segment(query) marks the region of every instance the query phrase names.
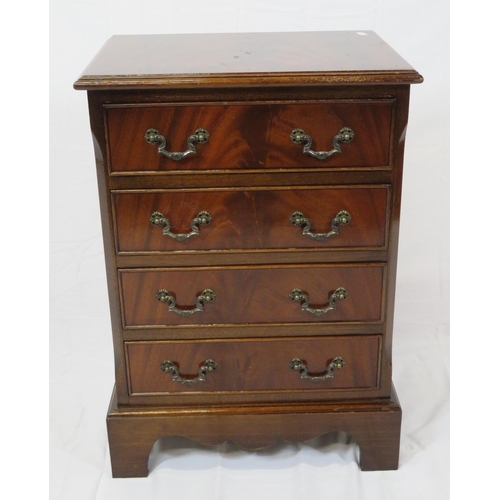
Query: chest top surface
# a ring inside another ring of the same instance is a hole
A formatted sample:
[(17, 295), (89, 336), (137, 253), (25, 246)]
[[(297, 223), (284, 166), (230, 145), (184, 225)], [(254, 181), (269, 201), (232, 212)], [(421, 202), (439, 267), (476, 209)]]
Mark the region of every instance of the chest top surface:
[(110, 38), (74, 84), (75, 89), (90, 90), (94, 89), (133, 88), (183, 87), (203, 85), (218, 86), (250, 85), (337, 84), (367, 84), (378, 83), (399, 84), (420, 83), (424, 78), (373, 31), (333, 31), (326, 32), (237, 33), (146, 35), (118, 35)]

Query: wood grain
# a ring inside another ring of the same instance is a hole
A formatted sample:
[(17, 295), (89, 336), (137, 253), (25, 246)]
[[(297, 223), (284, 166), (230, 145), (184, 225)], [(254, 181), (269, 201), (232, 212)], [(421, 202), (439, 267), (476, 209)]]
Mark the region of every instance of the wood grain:
[[(311, 167), (323, 168), (334, 167), (388, 166), (391, 111), (392, 101), (368, 101), (363, 102), (344, 102), (291, 104), (215, 105), (195, 106), (188, 104), (182, 106), (108, 107), (107, 113), (112, 172), (138, 171), (210, 170)], [(196, 145), (197, 153), (176, 162), (158, 153), (158, 146), (149, 144), (144, 138), (146, 131), (153, 128), (166, 138), (168, 151), (184, 152), (188, 149), (187, 140), (198, 128), (206, 129), (211, 134), (207, 143)], [(343, 127), (350, 127), (355, 133), (353, 141), (342, 145), (342, 151), (324, 160), (319, 160), (303, 153), (303, 146), (295, 144), (290, 140), (290, 133), (298, 127), (313, 138), (312, 149), (316, 151), (330, 151), (333, 147), (333, 139)]]
[(398, 468), (401, 425), (401, 408), (394, 389), (390, 398), (382, 399), (367, 399), (363, 401), (349, 401), (340, 403), (261, 405), (226, 407), (192, 407), (187, 413), (185, 408), (167, 408), (163, 407), (141, 408), (119, 408), (113, 394), (107, 418), (107, 424), (113, 477), (146, 477), (148, 473), (148, 459), (154, 442), (165, 436), (182, 436), (207, 445), (220, 445), (229, 440), (246, 449), (261, 449), (280, 441), (296, 443), (314, 438), (333, 431), (341, 431), (353, 436), (359, 447), (360, 454), (359, 463), (361, 470), (394, 470)]
[[(373, 388), (377, 387), (378, 369), (379, 336), (354, 336), (329, 338), (292, 338), (286, 339), (207, 341), (131, 342), (126, 344), (131, 394), (164, 393), (231, 392), (301, 390), (315, 391), (328, 389)], [(217, 361), (217, 369), (206, 374), (206, 380), (192, 385), (186, 385), (172, 380), (172, 375), (161, 370), (160, 365), (165, 359), (176, 363), (182, 377), (189, 379), (196, 378), (199, 368), (208, 358)], [(334, 371), (335, 377), (324, 381), (313, 381), (301, 378), (299, 373), (288, 366), (292, 358), (300, 358), (307, 366), (311, 376), (325, 375), (328, 364), (338, 355), (347, 362), (343, 368)]]
[[(317, 265), (276, 267), (268, 266), (217, 268), (202, 268), (135, 270), (120, 270), (124, 327), (143, 327), (151, 325), (236, 324), (372, 321), (382, 319), (382, 289), (385, 264), (371, 264), (367, 265)], [(205, 289), (212, 289), (217, 295), (215, 301), (206, 304), (203, 311), (187, 317), (168, 311), (168, 305), (157, 300), (156, 293), (162, 289), (168, 290), (175, 298), (179, 308), (192, 309), (195, 305), (197, 296)], [(311, 308), (328, 306), (328, 297), (339, 287), (344, 287), (349, 294), (346, 299), (338, 302), (337, 309), (320, 316), (302, 310), (300, 304), (291, 300), (289, 294), (294, 288), (299, 288), (309, 295)]]
[(146, 35), (122, 35), (111, 37), (74, 85), (76, 89), (128, 88), (143, 89), (169, 86), (184, 87), (188, 86), (219, 87), (224, 85), (243, 87), (251, 85), (312, 85), (408, 83), (419, 83), (424, 80), (413, 68), (373, 31), (318, 32), (240, 33)]
[[(173, 251), (260, 249), (327, 248), (384, 247), (386, 239), (386, 225), (389, 190), (388, 186), (371, 186), (373, 187), (318, 189), (311, 188), (269, 190), (247, 190), (221, 189), (215, 190), (134, 192), (122, 191), (113, 193), (117, 247), (118, 253), (143, 253)], [(351, 222), (338, 228), (340, 233), (319, 241), (302, 233), (303, 226), (294, 226), (289, 219), (298, 210), (311, 221), (312, 233), (327, 233), (332, 230), (332, 221), (342, 209), (351, 214)], [(178, 241), (162, 233), (164, 226), (155, 226), (149, 221), (154, 212), (161, 212), (171, 223), (170, 231), (175, 234), (186, 234), (190, 232), (192, 220), (202, 211), (208, 212), (212, 218), (208, 226), (199, 226), (199, 234), (182, 241)]]
[[(115, 361), (116, 387), (107, 420), (113, 477), (145, 476), (151, 444), (163, 436), (183, 436), (209, 445), (229, 440), (254, 450), (282, 439), (296, 443), (337, 429), (352, 434), (359, 444), (361, 470), (390, 470), (398, 467), (401, 409), (391, 385), (393, 324), (404, 143), (407, 127), (410, 83), (421, 83), (422, 77), (373, 32), (319, 32), (311, 33), (279, 33), (121, 36), (111, 38), (73, 87), (88, 90), (91, 131), (94, 144), (104, 240)], [(289, 363), (288, 356), (304, 357), (314, 373), (322, 373), (333, 349), (342, 350), (349, 362), (334, 379), (306, 389), (295, 372), (270, 372), (268, 368)], [(182, 374), (193, 377), (205, 355), (222, 360), (220, 370), (202, 386), (184, 391), (157, 367), (165, 356), (174, 357)], [(311, 220), (314, 232), (326, 232), (340, 202), (353, 216), (351, 224), (341, 227), (340, 236), (322, 243), (304, 238), (299, 228), (288, 226), (289, 211), (300, 211)], [(171, 220), (173, 232), (188, 232), (193, 215), (208, 208), (214, 221), (184, 246), (157, 234), (149, 222), (152, 211), (160, 211)], [(155, 127), (166, 137), (168, 150), (185, 151), (188, 137), (197, 127), (209, 130), (210, 140), (182, 162), (167, 160), (143, 139), (147, 129)], [(299, 127), (312, 137), (312, 150), (328, 150), (341, 127), (353, 128), (355, 140), (342, 146), (342, 152), (323, 162), (302, 153), (302, 146), (290, 142), (290, 130)], [(185, 318), (170, 311), (154, 297), (161, 287), (173, 293), (180, 309), (192, 308), (200, 291), (213, 287), (218, 297), (200, 312)], [(328, 295), (340, 285), (348, 290), (349, 296), (323, 317), (309, 314), (287, 296), (294, 287), (309, 294), (311, 308), (325, 307)]]

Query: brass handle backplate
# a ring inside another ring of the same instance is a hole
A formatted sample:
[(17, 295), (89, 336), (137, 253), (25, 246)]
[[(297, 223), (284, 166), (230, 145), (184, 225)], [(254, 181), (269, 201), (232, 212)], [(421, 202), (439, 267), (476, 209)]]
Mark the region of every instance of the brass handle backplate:
[(303, 213), (297, 211), (292, 214), (289, 221), (295, 226), (303, 226), (301, 233), (319, 241), (324, 240), (332, 236), (339, 234), (339, 227), (348, 224), (351, 220), (351, 216), (346, 210), (340, 210), (331, 222), (331, 230), (327, 233), (315, 233), (311, 232), (311, 221), (305, 217)]
[(206, 289), (196, 297), (196, 302), (195, 306), (189, 309), (181, 309), (176, 306), (176, 299), (168, 290), (162, 289), (156, 293), (156, 297), (160, 302), (168, 304), (168, 311), (173, 312), (181, 316), (186, 317), (195, 314), (195, 313), (204, 311), (204, 303), (213, 302), (216, 297), (216, 293), (210, 289)]
[(212, 217), (207, 211), (201, 211), (191, 222), (191, 231), (188, 233), (183, 233), (175, 234), (170, 231), (171, 223), (169, 219), (159, 212), (155, 212), (151, 215), (150, 220), (151, 223), (156, 226), (165, 226), (162, 231), (163, 236), (168, 236), (178, 241), (184, 241), (192, 236), (199, 235), (199, 226), (204, 226), (210, 224)]
[(209, 372), (215, 371), (218, 365), (213, 359), (206, 359), (199, 369), (197, 376), (187, 378), (180, 375), (179, 370), (177, 364), (169, 360), (164, 360), (161, 364), (161, 370), (167, 373), (172, 373), (172, 381), (180, 383), (184, 385), (192, 385), (196, 383), (206, 381), (206, 374)]
[(195, 131), (193, 135), (189, 136), (187, 140), (188, 148), (185, 152), (170, 152), (165, 149), (166, 145), (166, 138), (162, 135), (155, 128), (151, 128), (146, 131), (145, 138), (146, 142), (152, 145), (158, 145), (158, 153), (177, 161), (182, 159), (191, 154), (197, 154), (195, 143), (202, 144), (206, 143), (208, 141), (210, 134), (204, 129), (200, 128)]
[(327, 365), (327, 369), (325, 374), (319, 375), (310, 375), (308, 369), (307, 364), (302, 360), (298, 358), (294, 358), (290, 361), (289, 366), (292, 370), (299, 371), (301, 378), (309, 380), (313, 382), (320, 382), (334, 377), (334, 370), (343, 368), (346, 364), (345, 360), (341, 356), (337, 356)]
[(290, 299), (296, 302), (300, 302), (302, 309), (308, 312), (317, 316), (323, 315), (337, 308), (336, 301), (343, 300), (347, 298), (348, 294), (347, 290), (343, 287), (339, 287), (333, 292), (329, 296), (329, 306), (322, 308), (314, 308), (310, 307), (309, 302), (309, 298), (308, 294), (297, 288), (292, 290), (289, 295)]
[(337, 153), (341, 153), (341, 143), (345, 144), (350, 142), (354, 139), (354, 134), (353, 130), (347, 127), (343, 127), (333, 139), (333, 148), (329, 151), (320, 151), (316, 152), (311, 149), (312, 142), (312, 138), (301, 129), (295, 129), (291, 132), (290, 137), (291, 141), (296, 144), (304, 144), (303, 149), (303, 154), (308, 154), (320, 160), (324, 160)]

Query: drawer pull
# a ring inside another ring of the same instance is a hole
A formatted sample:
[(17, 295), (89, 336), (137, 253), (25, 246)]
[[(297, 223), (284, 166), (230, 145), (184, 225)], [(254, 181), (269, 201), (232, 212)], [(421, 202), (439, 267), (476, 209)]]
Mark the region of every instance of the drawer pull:
[(198, 371), (198, 375), (194, 378), (186, 378), (180, 375), (179, 370), (176, 364), (169, 360), (164, 360), (161, 364), (161, 370), (167, 373), (172, 373), (172, 381), (180, 383), (184, 385), (192, 385), (196, 383), (206, 381), (206, 374), (209, 372), (215, 371), (217, 367), (217, 363), (211, 359), (206, 359)]
[(313, 308), (309, 306), (309, 299), (308, 294), (297, 288), (291, 291), (289, 296), (293, 301), (297, 302), (301, 302), (302, 309), (315, 315), (320, 316), (324, 314), (337, 308), (336, 303), (337, 300), (343, 300), (347, 298), (348, 294), (347, 289), (340, 287), (330, 294), (329, 299), (329, 305), (324, 308)]
[(351, 215), (346, 211), (342, 209), (331, 222), (331, 230), (327, 233), (314, 233), (310, 231), (311, 227), (311, 221), (305, 217), (303, 213), (296, 211), (291, 215), (290, 220), (293, 225), (298, 227), (303, 226), (302, 233), (303, 234), (320, 241), (339, 234), (339, 226), (348, 224), (351, 220)]
[(146, 142), (152, 145), (158, 145), (158, 153), (177, 161), (182, 159), (191, 154), (197, 154), (195, 143), (202, 144), (206, 143), (209, 138), (209, 133), (205, 129), (197, 128), (193, 135), (189, 136), (187, 140), (188, 148), (185, 152), (170, 152), (165, 149), (166, 143), (165, 137), (160, 134), (158, 130), (151, 128), (146, 131), (145, 138)]
[(151, 223), (156, 226), (165, 226), (162, 231), (164, 236), (168, 236), (178, 241), (184, 241), (192, 236), (199, 235), (199, 226), (204, 226), (210, 224), (212, 217), (208, 212), (202, 210), (191, 222), (191, 232), (177, 234), (170, 232), (171, 223), (169, 219), (159, 212), (155, 212), (151, 215), (150, 220)]
[(296, 144), (304, 144), (303, 151), (304, 154), (308, 154), (320, 160), (323, 160), (337, 153), (341, 153), (341, 143), (345, 144), (350, 142), (354, 139), (354, 134), (353, 130), (347, 127), (343, 127), (333, 139), (333, 149), (329, 151), (322, 151), (316, 152), (311, 149), (312, 140), (311, 136), (307, 135), (302, 129), (294, 129), (290, 135), (291, 141)]
[(156, 297), (160, 302), (168, 304), (168, 311), (173, 312), (181, 316), (186, 317), (194, 314), (198, 312), (204, 312), (204, 303), (213, 302), (216, 297), (216, 293), (210, 289), (206, 289), (200, 294), (196, 298), (196, 305), (190, 309), (179, 309), (176, 305), (176, 300), (174, 296), (168, 291), (163, 288), (156, 293)]
[(346, 362), (341, 356), (336, 357), (328, 364), (326, 373), (323, 375), (309, 375), (308, 368), (305, 362), (298, 358), (294, 358), (290, 361), (289, 366), (292, 370), (299, 371), (301, 378), (309, 380), (313, 382), (318, 382), (326, 380), (334, 377), (334, 369), (341, 369), (345, 366)]

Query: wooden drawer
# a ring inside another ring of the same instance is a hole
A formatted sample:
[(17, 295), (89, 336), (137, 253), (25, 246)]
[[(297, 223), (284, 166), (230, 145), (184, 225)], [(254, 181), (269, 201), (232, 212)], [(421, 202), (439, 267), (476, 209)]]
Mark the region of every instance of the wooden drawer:
[[(256, 189), (241, 191), (236, 189), (167, 191), (133, 192), (122, 191), (112, 193), (113, 201), (118, 253), (140, 253), (172, 251), (251, 249), (324, 248), (384, 247), (386, 243), (386, 226), (388, 202), (390, 188), (385, 186), (319, 189), (310, 187), (306, 188)], [(307, 222), (291, 217), (298, 212), (310, 221), (308, 234), (303, 234)], [(200, 222), (199, 213), (208, 213), (210, 223), (205, 226)], [(328, 234), (334, 231), (339, 232), (320, 240), (317, 233)], [(155, 214), (160, 218), (155, 226), (151, 221)], [(175, 239), (193, 234), (181, 241)], [(348, 219), (340, 220), (344, 215), (346, 211)], [(193, 233), (193, 223), (199, 234)]]
[[(277, 266), (183, 268), (144, 270), (119, 270), (121, 289), (123, 327), (169, 326), (174, 325), (239, 324), (378, 321), (382, 319), (382, 293), (384, 278), (385, 264), (373, 264), (359, 265), (342, 264), (338, 265), (309, 265)], [(202, 292), (208, 289), (216, 293), (215, 300), (204, 302), (204, 296), (213, 297)], [(315, 309), (331, 308), (330, 297), (336, 308), (320, 314)], [(303, 310), (305, 294), (308, 298), (311, 311)], [(295, 293), (289, 296), (294, 289), (300, 289), (304, 295), (300, 297)], [(187, 315), (181, 315), (171, 309), (173, 305)], [(341, 299), (346, 295), (341, 289), (347, 290), (347, 298)]]
[[(111, 172), (154, 171), (278, 169), (311, 167), (315, 168), (330, 167), (389, 167), (389, 158), (392, 106), (392, 100), (367, 100), (296, 104), (210, 105), (158, 105), (136, 107), (126, 106), (107, 106), (107, 117)], [(340, 144), (341, 152), (322, 160), (303, 153), (303, 145), (293, 143), (290, 137), (293, 130), (301, 129), (312, 138), (311, 149), (316, 152), (333, 150), (333, 138), (346, 126), (354, 132), (353, 141)], [(188, 139), (198, 129), (205, 129), (209, 134), (208, 142), (201, 144), (193, 143), (197, 152), (177, 161), (158, 153), (158, 145), (146, 142), (145, 135), (150, 128), (156, 130), (165, 140), (165, 150), (172, 152), (183, 152), (188, 150)]]
[[(352, 389), (376, 388), (378, 381), (378, 365), (380, 346), (380, 336), (351, 336), (353, 337), (246, 340), (181, 341), (127, 342), (126, 347), (130, 394), (135, 395), (178, 393), (237, 391), (270, 391)], [(290, 368), (290, 361), (298, 358), (307, 368), (307, 378), (302, 378), (300, 370)], [(202, 371), (203, 381), (196, 380), (204, 364), (216, 369)], [(328, 366), (336, 357), (335, 366), (328, 371)], [(317, 379), (329, 374), (334, 376), (321, 380)], [(172, 379), (178, 377), (178, 382)]]

